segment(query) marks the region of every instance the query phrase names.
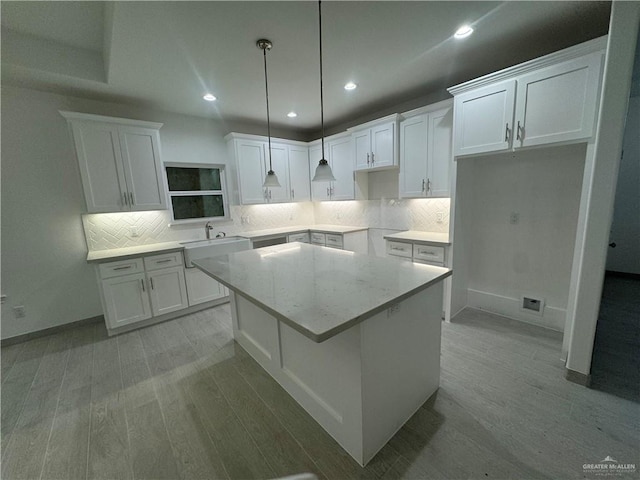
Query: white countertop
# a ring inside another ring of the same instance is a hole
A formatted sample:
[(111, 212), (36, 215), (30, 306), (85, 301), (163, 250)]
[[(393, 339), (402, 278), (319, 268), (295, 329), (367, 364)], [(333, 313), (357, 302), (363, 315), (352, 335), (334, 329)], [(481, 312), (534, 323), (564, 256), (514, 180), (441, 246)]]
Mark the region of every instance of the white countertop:
[(235, 235), (245, 238), (254, 239), (283, 234), (290, 234), (303, 232), (307, 231), (328, 233), (343, 234), (359, 231), (368, 230), (368, 227), (358, 226), (352, 226), (330, 225), (322, 224), (320, 225), (309, 225), (286, 227), (258, 230), (246, 232), (240, 232)]
[(167, 251), (183, 250), (184, 248), (182, 244), (178, 242), (165, 242), (161, 243), (157, 243), (137, 246), (112, 249), (89, 251), (87, 257), (87, 262), (101, 262), (113, 260), (123, 260), (127, 258), (144, 254), (169, 252)]
[(321, 342), (382, 311), (452, 274), (450, 269), (359, 254), (347, 251), (298, 243), (285, 244), (194, 261), (195, 265), (207, 274), (314, 341)]
[(404, 241), (419, 242), (432, 244), (449, 245), (451, 244), (448, 233), (442, 233), (422, 231), (415, 231), (411, 230), (393, 234), (385, 235), (384, 239)]

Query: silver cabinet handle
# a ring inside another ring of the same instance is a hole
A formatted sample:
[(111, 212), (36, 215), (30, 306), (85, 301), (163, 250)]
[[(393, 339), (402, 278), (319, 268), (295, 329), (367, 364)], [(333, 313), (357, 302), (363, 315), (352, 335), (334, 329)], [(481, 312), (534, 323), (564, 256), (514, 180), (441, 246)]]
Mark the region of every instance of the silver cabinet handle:
[(295, 197), (295, 193), (293, 187), (291, 190), (291, 196), (293, 200)]
[(153, 279), (151, 276), (149, 279), (152, 291), (154, 288)]
[(159, 264), (162, 263), (167, 263), (172, 261), (172, 259), (162, 259), (164, 260), (159, 260), (155, 262)]
[(505, 127), (505, 140), (503, 141), (508, 142), (509, 140), (509, 135), (510, 131), (509, 128), (509, 124), (507, 123)]
[(141, 284), (143, 292), (146, 292), (144, 281), (144, 279), (141, 279)]
[(123, 198), (124, 204), (125, 206), (129, 206), (128, 197), (127, 198), (127, 193), (125, 193), (127, 192), (123, 193)]
[(132, 192), (129, 192), (130, 199), (131, 205), (132, 207), (135, 204), (134, 197)]
[(421, 191), (424, 192), (425, 192), (425, 179), (423, 179), (422, 182), (422, 187)]
[(370, 155), (371, 154), (367, 153), (367, 164), (371, 163), (370, 162)]
[(268, 199), (268, 189), (265, 188), (264, 193), (264, 198), (265, 200)]
[(429, 178), (428, 177), (426, 184), (426, 188), (427, 192), (430, 192), (431, 190), (431, 183)]
[(330, 187), (330, 192), (332, 197), (334, 194), (334, 187), (332, 187), (334, 186)]
[(518, 121), (517, 124), (517, 135), (516, 139), (522, 141), (524, 138), (524, 126), (522, 126), (520, 125), (520, 121)]
[(391, 250), (402, 251), (406, 251), (406, 249), (402, 247), (397, 247), (393, 246), (392, 245)]
[(375, 161), (374, 153), (372, 151), (371, 156), (371, 163), (373, 164)]
[(123, 270), (132, 268), (132, 265), (128, 265), (126, 266), (114, 267), (113, 270)]
[(436, 255), (435, 252), (431, 251), (422, 251), (420, 249), (418, 253), (421, 255), (427, 255), (434, 256)]
[(330, 194), (330, 189), (331, 188), (327, 187), (327, 195), (329, 198)]
[(268, 192), (268, 198), (271, 199), (272, 197), (272, 192), (270, 189)]

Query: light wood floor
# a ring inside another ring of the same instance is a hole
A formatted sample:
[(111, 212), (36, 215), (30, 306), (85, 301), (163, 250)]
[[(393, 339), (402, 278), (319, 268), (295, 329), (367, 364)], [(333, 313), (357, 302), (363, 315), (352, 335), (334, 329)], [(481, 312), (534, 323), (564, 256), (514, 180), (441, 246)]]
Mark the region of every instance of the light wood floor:
[(108, 339), (102, 325), (92, 325), (2, 349), (2, 479), (159, 479), (268, 478), (313, 471), (319, 478), (448, 479), (487, 478), (583, 478), (582, 464), (599, 462), (609, 455), (621, 462), (639, 464), (639, 404), (567, 382), (558, 358), (562, 339), (559, 334), (473, 310), (464, 311), (450, 324), (444, 324), (441, 388), (363, 470), (232, 340), (228, 304), (162, 324)]

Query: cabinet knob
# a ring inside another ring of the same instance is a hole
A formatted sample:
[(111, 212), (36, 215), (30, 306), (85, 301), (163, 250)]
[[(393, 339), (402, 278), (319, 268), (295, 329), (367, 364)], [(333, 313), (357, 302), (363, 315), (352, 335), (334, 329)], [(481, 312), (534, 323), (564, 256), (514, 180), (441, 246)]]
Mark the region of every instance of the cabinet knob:
[(617, 244), (615, 242), (611, 242), (610, 244), (609, 242), (609, 247), (614, 248), (616, 248)]

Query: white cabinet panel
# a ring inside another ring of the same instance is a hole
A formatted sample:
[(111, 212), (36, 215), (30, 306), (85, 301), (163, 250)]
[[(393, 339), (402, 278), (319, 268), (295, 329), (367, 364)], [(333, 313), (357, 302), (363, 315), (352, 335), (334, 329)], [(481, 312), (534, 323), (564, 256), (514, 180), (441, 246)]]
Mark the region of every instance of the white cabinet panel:
[(428, 132), (427, 181), (426, 190), (428, 196), (441, 197), (448, 197), (450, 194), (450, 173), (453, 159), (452, 154), (452, 144), (453, 112), (451, 108), (448, 108), (429, 114), (428, 119)]
[[(279, 203), (288, 202), (290, 198), (289, 169), (288, 162), (288, 150), (286, 145), (276, 144), (272, 143), (271, 148), (272, 167), (278, 178), (281, 187), (271, 187), (267, 188), (267, 200), (271, 203)], [(269, 170), (269, 160), (268, 143), (264, 144), (265, 152), (265, 164), (264, 168), (265, 172)]]
[(288, 160), (289, 164), (290, 192), (291, 201), (297, 202), (308, 201), (311, 199), (310, 174), (309, 167), (309, 153), (307, 147), (301, 147), (289, 146), (289, 156)]
[(75, 121), (72, 125), (73, 137), (81, 174), (88, 212), (114, 212), (128, 210), (128, 206), (123, 195), (127, 195), (127, 188), (125, 179), (117, 125), (107, 123)]
[(134, 211), (145, 210), (166, 209), (166, 198), (163, 180), (162, 164), (159, 160), (160, 154), (159, 134), (157, 130), (131, 127), (119, 127), (120, 144), (125, 171), (125, 176), (130, 194), (130, 209)]
[(510, 148), (510, 143), (513, 127), (514, 104), (516, 84), (515, 80), (509, 80), (470, 91), (459, 95), (455, 97), (455, 155), (458, 156), (506, 150)]
[(420, 197), (425, 196), (426, 192), (427, 164), (427, 136), (428, 122), (427, 115), (419, 115), (403, 121), (400, 125), (400, 195), (403, 197)]
[(516, 137), (513, 147), (523, 147), (590, 138), (593, 133), (597, 103), (602, 58), (602, 54), (593, 54), (533, 72), (518, 78), (518, 91), (516, 99)]
[(332, 183), (331, 200), (351, 200), (355, 199), (354, 167), (353, 160), (353, 145), (351, 136), (335, 140), (329, 142), (329, 150), (330, 162), (334, 176), (337, 180)]
[(356, 169), (359, 170), (367, 169), (371, 167), (371, 139), (370, 130), (369, 129), (356, 132), (353, 135), (355, 154)]
[(146, 291), (147, 287), (144, 273), (126, 275), (105, 279), (101, 282), (103, 292), (105, 309), (105, 317), (109, 328), (116, 328), (128, 324), (151, 318), (152, 314), (148, 295)]
[(189, 304), (191, 306), (218, 299), (227, 295), (223, 286), (215, 280), (196, 268), (186, 268), (185, 275)]
[(236, 157), (240, 191), (241, 204), (250, 204), (265, 203), (265, 190), (263, 186), (264, 178), (264, 155), (263, 142), (248, 140), (237, 140), (236, 147)]
[(395, 142), (395, 136), (396, 122), (391, 122), (371, 128), (371, 147), (372, 153), (371, 164), (373, 168), (386, 167), (396, 165)]
[(188, 302), (184, 273), (184, 268), (181, 266), (177, 267), (165, 268), (148, 273), (152, 311), (154, 316), (156, 316), (187, 308)]

